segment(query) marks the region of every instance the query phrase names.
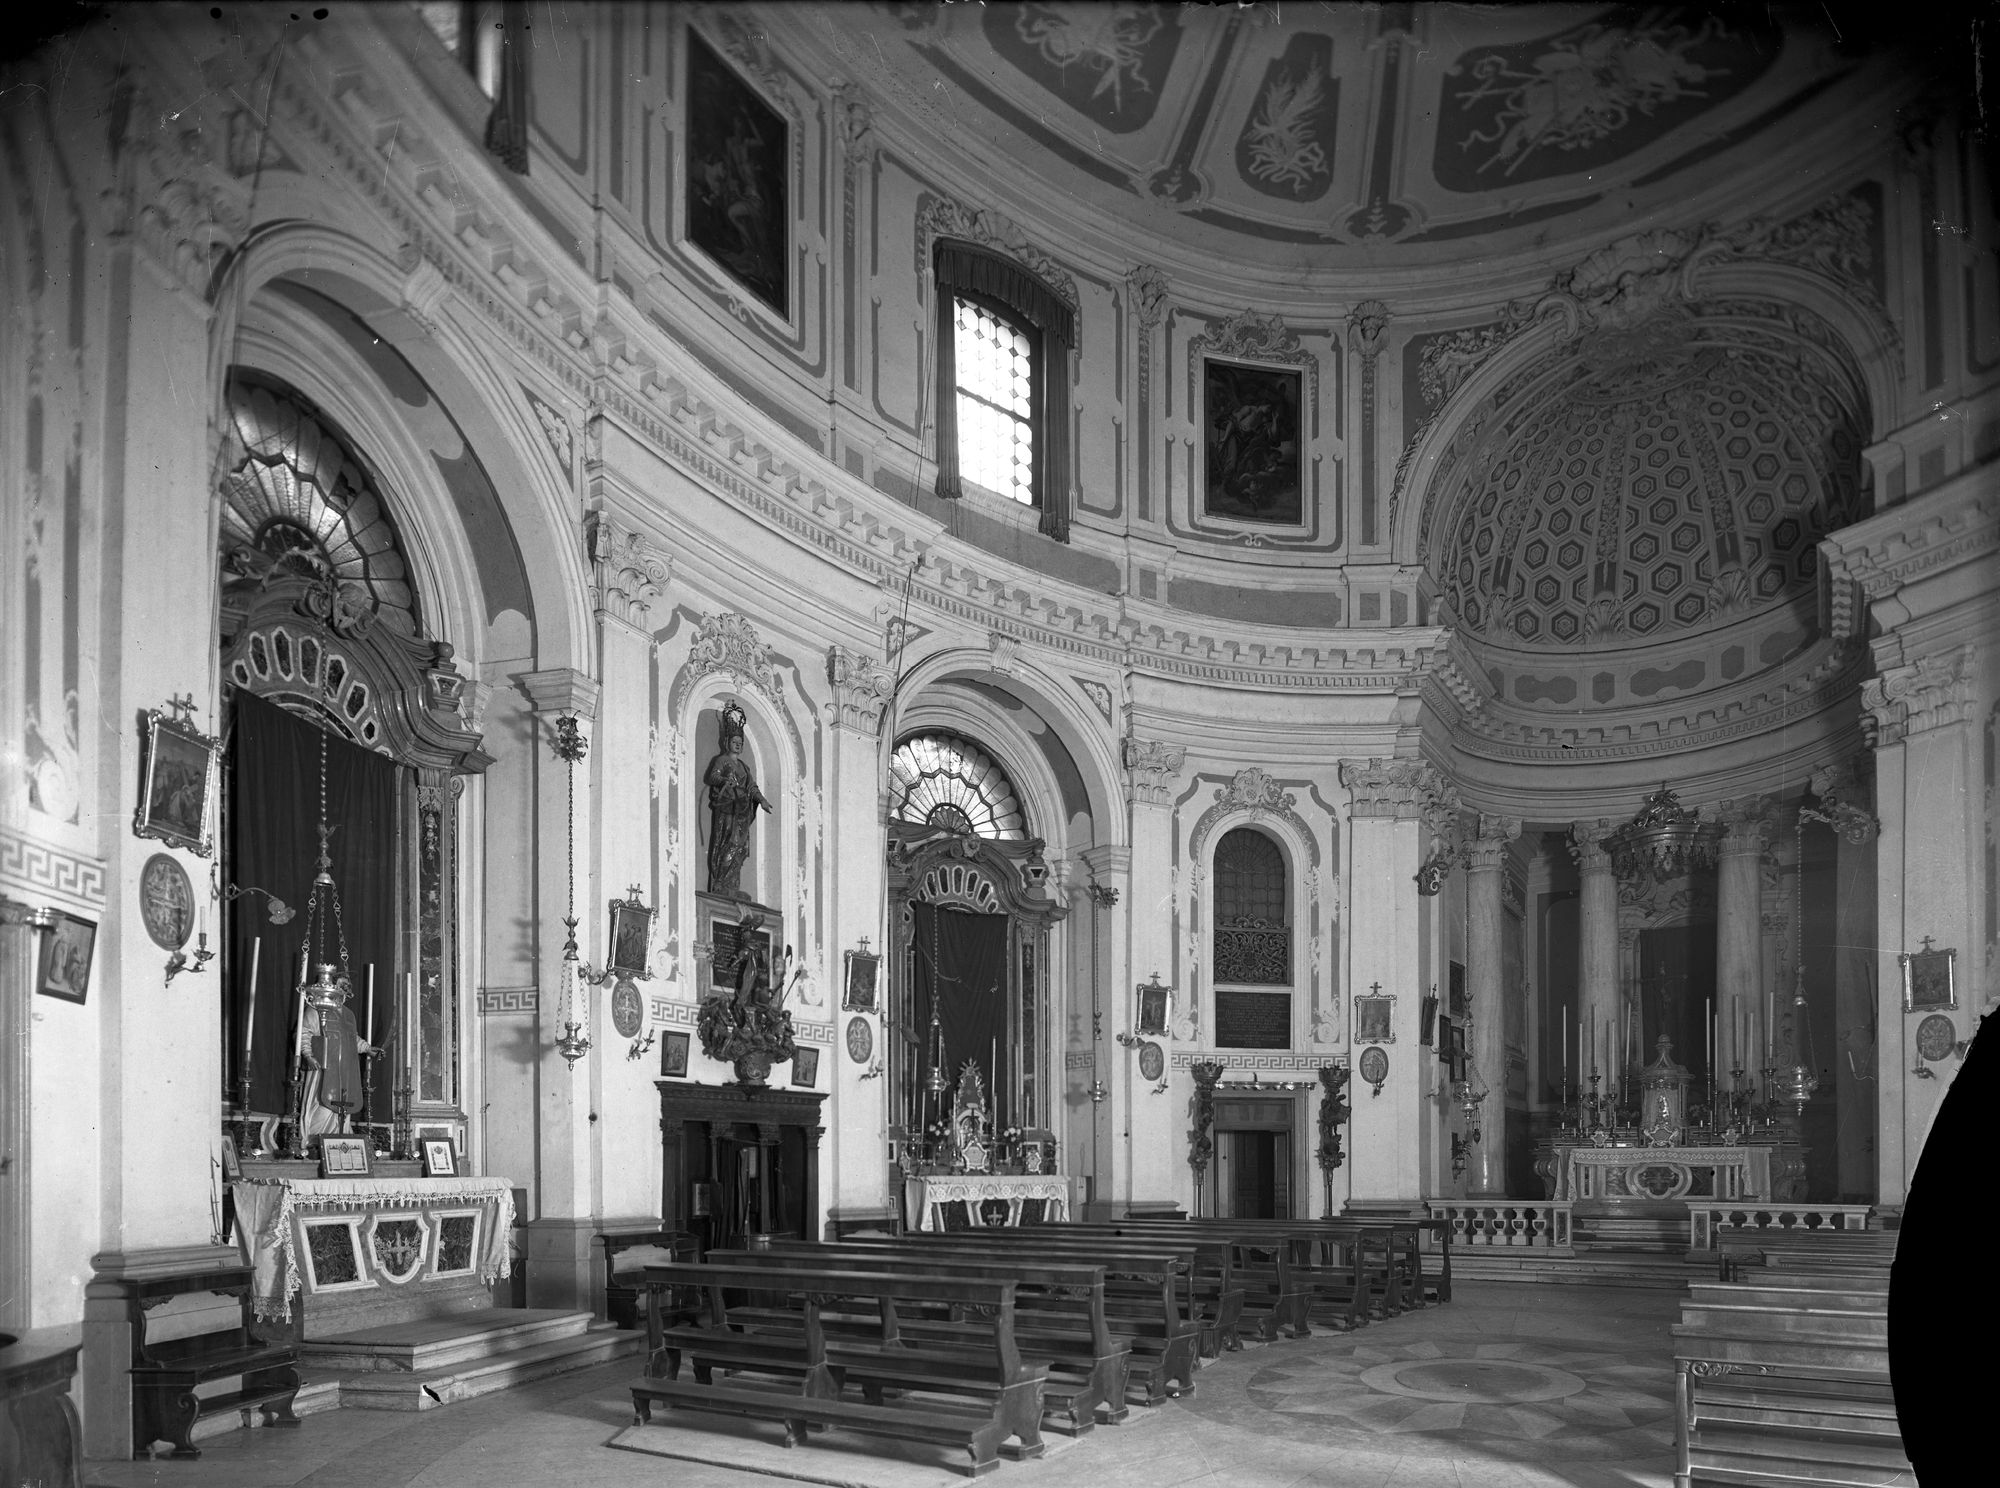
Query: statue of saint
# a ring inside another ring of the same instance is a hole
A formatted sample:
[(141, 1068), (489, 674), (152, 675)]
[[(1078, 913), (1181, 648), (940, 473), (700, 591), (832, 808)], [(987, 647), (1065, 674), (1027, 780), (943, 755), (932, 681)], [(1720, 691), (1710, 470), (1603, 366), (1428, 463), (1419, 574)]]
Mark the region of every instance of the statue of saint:
[(756, 811), (772, 809), (769, 802), (762, 794), (743, 755), (745, 715), (733, 700), (722, 709), (720, 747), (704, 771), (703, 783), (708, 793), (710, 828), (707, 850), (708, 892), (740, 899), (747, 898), (739, 886), (740, 873), (748, 855)]

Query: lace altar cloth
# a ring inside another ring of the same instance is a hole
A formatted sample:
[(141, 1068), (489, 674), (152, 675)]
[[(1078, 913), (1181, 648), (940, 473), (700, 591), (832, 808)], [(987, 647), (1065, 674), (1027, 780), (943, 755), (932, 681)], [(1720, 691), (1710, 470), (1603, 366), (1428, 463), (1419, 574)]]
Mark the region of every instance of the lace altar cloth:
[(476, 1204), (484, 1209), (479, 1270), (480, 1281), (490, 1284), (509, 1271), (513, 1247), (514, 1204), (511, 1185), (502, 1177), (379, 1178), (375, 1179), (248, 1179), (231, 1185), (242, 1247), (253, 1269), (254, 1305), (259, 1318), (276, 1323), (287, 1322), (303, 1280), (294, 1252), (295, 1216), (299, 1211), (463, 1208)]

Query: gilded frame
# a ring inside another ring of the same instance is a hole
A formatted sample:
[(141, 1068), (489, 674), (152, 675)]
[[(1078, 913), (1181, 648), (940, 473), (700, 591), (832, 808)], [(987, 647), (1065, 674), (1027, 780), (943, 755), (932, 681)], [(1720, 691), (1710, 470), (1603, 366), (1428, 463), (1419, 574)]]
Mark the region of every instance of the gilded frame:
[(1957, 1009), (1958, 1003), (1955, 982), (1955, 948), (1932, 949), (1926, 936), (1923, 950), (1913, 953), (1901, 953), (1898, 958), (1903, 984), (1903, 1006), (1906, 1013)]
[(136, 837), (156, 839), (206, 858), (213, 853), (213, 799), (217, 771), (218, 739), (199, 732), (189, 723), (159, 708), (145, 713), (140, 788), (133, 829)]

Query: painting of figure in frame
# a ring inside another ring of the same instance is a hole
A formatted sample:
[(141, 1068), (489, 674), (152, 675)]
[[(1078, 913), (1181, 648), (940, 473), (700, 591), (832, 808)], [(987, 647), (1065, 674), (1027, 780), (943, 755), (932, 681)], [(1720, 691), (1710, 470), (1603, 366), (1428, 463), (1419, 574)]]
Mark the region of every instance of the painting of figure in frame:
[(778, 315), (788, 316), (788, 167), (790, 148), (788, 123), (693, 31), (688, 32), (686, 144), (686, 237)]
[(1203, 360), (1205, 448), (1203, 515), (1233, 521), (1296, 526), (1304, 522), (1303, 449), (1301, 415), (1303, 373), (1209, 358)]

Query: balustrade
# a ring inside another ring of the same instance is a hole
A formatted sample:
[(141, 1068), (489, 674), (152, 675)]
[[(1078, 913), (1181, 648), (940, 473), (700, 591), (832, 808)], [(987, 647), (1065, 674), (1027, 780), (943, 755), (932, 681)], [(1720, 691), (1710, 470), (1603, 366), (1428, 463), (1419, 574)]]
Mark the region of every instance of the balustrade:
[(1791, 1203), (1734, 1203), (1692, 1199), (1688, 1202), (1691, 1250), (1710, 1251), (1717, 1249), (1718, 1231), (1731, 1228), (1775, 1231), (1866, 1230), (1871, 1209), (1870, 1205)]
[(1454, 1249), (1523, 1249), (1563, 1255), (1572, 1253), (1570, 1201), (1426, 1201), (1431, 1216), (1447, 1220), (1450, 1225), (1450, 1243)]

